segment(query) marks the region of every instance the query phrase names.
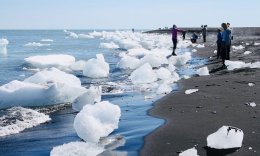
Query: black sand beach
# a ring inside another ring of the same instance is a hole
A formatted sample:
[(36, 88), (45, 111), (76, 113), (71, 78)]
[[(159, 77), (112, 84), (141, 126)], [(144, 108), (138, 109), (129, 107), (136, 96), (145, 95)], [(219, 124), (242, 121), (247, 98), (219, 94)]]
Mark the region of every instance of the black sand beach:
[[(209, 42), (205, 43), (206, 48), (198, 49), (197, 55), (208, 59), (207, 65), (210, 71), (210, 76), (193, 77), (186, 80), (181, 80), (180, 84), (181, 88), (177, 93), (172, 93), (157, 101), (149, 113), (153, 116), (165, 119), (165, 124), (146, 137), (144, 146), (141, 152), (142, 156), (153, 156), (178, 155), (179, 152), (195, 147), (198, 151), (198, 155), (203, 156), (222, 156), (226, 155), (239, 156), (255, 156), (260, 155), (260, 98), (259, 94), (260, 88), (260, 69), (243, 68), (232, 71), (225, 69), (221, 69), (221, 59), (217, 60), (213, 52), (216, 48), (215, 41), (215, 34), (209, 34)], [(233, 45), (244, 45), (245, 49), (236, 51), (231, 53), (231, 61), (240, 60), (246, 62), (255, 62), (260, 60), (260, 47), (253, 44), (260, 41), (260, 28), (235, 28)], [(211, 150), (207, 148), (207, 136), (217, 130), (224, 125), (237, 127), (243, 130), (244, 134), (243, 144), (240, 149), (222, 150)], [(188, 89), (199, 89), (198, 92), (188, 95), (183, 92)], [(254, 102), (258, 105), (254, 108), (245, 104), (249, 102)], [(254, 52), (249, 55), (242, 54), (248, 50)], [(247, 83), (254, 83), (255, 85), (251, 87)]]

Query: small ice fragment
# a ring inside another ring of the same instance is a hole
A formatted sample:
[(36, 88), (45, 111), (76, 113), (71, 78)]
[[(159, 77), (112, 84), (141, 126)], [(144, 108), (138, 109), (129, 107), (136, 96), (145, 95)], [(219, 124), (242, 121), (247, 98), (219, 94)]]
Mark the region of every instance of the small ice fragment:
[(209, 75), (209, 71), (207, 67), (207, 66), (200, 68), (196, 71), (199, 76), (205, 76)]
[(213, 50), (215, 51), (212, 53), (217, 54), (217, 50)]
[(255, 84), (253, 83), (248, 83), (248, 86), (253, 87), (251, 86), (255, 86)]
[(145, 99), (153, 99), (153, 97), (151, 96), (144, 96)]
[(185, 91), (185, 94), (191, 94), (196, 92), (200, 89), (189, 89)]
[(256, 107), (256, 103), (254, 102), (249, 102), (245, 104), (247, 104), (247, 105), (252, 107)]
[(242, 145), (243, 138), (244, 134), (242, 130), (235, 127), (229, 126), (222, 126), (222, 127), (215, 132), (216, 133), (210, 134), (207, 138), (207, 146), (211, 148), (218, 149), (223, 149), (236, 148), (240, 148)]
[(254, 45), (256, 46), (260, 45), (260, 43), (255, 42)]
[(254, 148), (250, 147), (249, 146), (249, 150), (252, 150)]
[(249, 51), (245, 51), (244, 54), (245, 55), (251, 54), (253, 52)]
[(179, 156), (199, 156), (197, 153), (197, 151), (195, 147), (192, 148), (187, 150), (186, 150), (180, 153)]
[(190, 77), (191, 76), (184, 75), (183, 78), (185, 79), (189, 79)]
[(231, 47), (235, 50), (240, 50), (246, 48), (241, 45), (238, 46), (233, 46)]
[(195, 49), (193, 49), (192, 52), (197, 52), (197, 50)]
[(199, 44), (198, 43), (197, 48), (204, 48), (206, 46), (203, 44)]

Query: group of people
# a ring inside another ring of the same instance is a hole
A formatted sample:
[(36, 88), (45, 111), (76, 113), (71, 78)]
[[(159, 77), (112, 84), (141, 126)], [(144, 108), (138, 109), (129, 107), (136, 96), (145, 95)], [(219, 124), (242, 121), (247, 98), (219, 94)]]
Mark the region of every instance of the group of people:
[(222, 23), (221, 26), (223, 29), (224, 30), (218, 29), (217, 40), (217, 60), (220, 56), (222, 59), (222, 63), (223, 67), (226, 67), (225, 62), (225, 60), (230, 60), (231, 43), (232, 38), (233, 40), (232, 32), (230, 27), (230, 23)]
[[(227, 67), (225, 65), (225, 60), (229, 60), (230, 59), (230, 55), (231, 41), (233, 38), (231, 34), (230, 23), (222, 23), (221, 28), (222, 26), (223, 30), (219, 29), (218, 28), (217, 41), (217, 58), (221, 57), (222, 59), (222, 61), (223, 67)], [(176, 51), (177, 43), (177, 36), (178, 32), (181, 32), (183, 36), (183, 39), (185, 39), (185, 37), (186, 31), (179, 29), (178, 30), (176, 25), (173, 25), (171, 32), (172, 34), (173, 50), (172, 55), (175, 56), (176, 56), (175, 49)], [(203, 42), (206, 42), (207, 30), (207, 25), (203, 25), (200, 27), (202, 27), (201, 31), (202, 31)], [(195, 32), (192, 34), (191, 41), (192, 43), (196, 43), (198, 38), (198, 36)]]

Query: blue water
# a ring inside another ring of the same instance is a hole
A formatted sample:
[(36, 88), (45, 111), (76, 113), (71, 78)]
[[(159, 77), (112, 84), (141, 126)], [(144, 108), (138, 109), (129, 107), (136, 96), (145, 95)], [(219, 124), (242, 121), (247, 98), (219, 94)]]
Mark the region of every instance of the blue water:
[[(33, 74), (33, 73), (22, 68), (30, 66), (24, 62), (24, 58), (35, 55), (58, 54), (66, 54), (73, 55), (78, 60), (87, 60), (94, 57), (98, 53), (102, 53), (110, 66), (110, 76), (107, 78), (93, 80), (85, 77), (79, 72), (72, 73), (81, 79), (82, 85), (87, 87), (91, 84), (106, 84), (106, 82), (121, 82), (125, 80), (125, 75), (131, 72), (122, 70), (116, 68), (116, 65), (119, 60), (118, 54), (123, 51), (118, 49), (113, 50), (103, 49), (99, 48), (100, 38), (88, 39), (73, 39), (65, 38), (65, 33), (61, 30), (0, 30), (0, 38), (3, 37), (9, 40), (8, 51), (8, 56), (0, 56), (0, 86), (13, 80), (22, 80)], [(0, 137), (0, 155), (3, 156), (15, 155), (28, 156), (45, 156), (49, 155), (52, 148), (59, 145), (73, 141), (77, 141), (80, 140), (73, 127), (73, 122), (74, 118), (77, 113), (69, 106), (57, 111), (49, 114), (52, 120), (49, 122), (26, 130), (20, 133), (4, 137)], [(107, 100), (120, 106), (122, 113), (118, 129), (113, 132), (112, 135), (122, 135), (125, 140), (125, 144), (115, 150), (116, 152), (131, 155), (138, 155), (139, 152), (143, 144), (143, 139), (145, 136), (164, 123), (163, 119), (158, 119), (147, 115), (147, 111), (151, 108), (154, 101), (161, 97), (153, 95), (154, 99), (145, 100), (144, 96), (150, 94), (143, 92), (130, 91), (122, 93), (110, 95), (110, 94), (102, 96), (102, 100)], [(190, 75), (194, 74), (193, 66), (198, 65), (198, 62), (202, 63), (199, 58), (194, 57), (189, 63), (191, 67), (182, 67), (178, 69), (179, 75)], [(34, 48), (23, 46), (29, 42), (40, 42), (41, 39), (50, 39), (54, 40), (50, 46), (46, 46)], [(75, 30), (76, 33), (87, 33), (91, 30)], [(178, 85), (174, 86), (174, 91), (177, 91)], [(181, 49), (180, 52), (190, 50), (188, 49)]]

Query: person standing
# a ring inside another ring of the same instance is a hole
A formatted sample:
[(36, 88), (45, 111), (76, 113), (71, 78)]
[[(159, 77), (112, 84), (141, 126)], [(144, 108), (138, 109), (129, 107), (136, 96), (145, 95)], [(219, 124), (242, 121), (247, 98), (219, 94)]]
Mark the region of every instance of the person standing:
[(231, 32), (228, 28), (226, 23), (222, 23), (222, 25), (221, 25), (224, 30), (223, 29), (222, 36), (221, 51), (222, 62), (223, 66), (221, 67), (226, 68), (225, 61), (226, 59), (227, 61), (227, 58), (228, 54), (227, 54), (229, 50), (229, 48), (228, 50), (231, 38), (230, 36)]
[(177, 43), (177, 36), (178, 32), (182, 32), (182, 33), (186, 31), (178, 29), (177, 28), (176, 24), (175, 26), (174, 24), (171, 31), (172, 35), (173, 49), (172, 55), (175, 56), (176, 56), (175, 49), (176, 51)]
[(230, 23), (227, 23), (227, 28), (230, 32), (230, 42), (228, 46), (227, 59), (228, 60), (230, 60), (231, 44), (231, 40), (233, 40), (233, 34), (232, 36), (233, 31), (231, 27), (230, 28)]
[(217, 46), (217, 60), (220, 56), (221, 52), (221, 49), (222, 37), (221, 30), (219, 29), (216, 31), (218, 32), (217, 35), (217, 42), (216, 40)]
[(206, 42), (207, 29), (207, 25), (203, 25), (205, 26), (202, 26), (202, 30), (203, 42)]

